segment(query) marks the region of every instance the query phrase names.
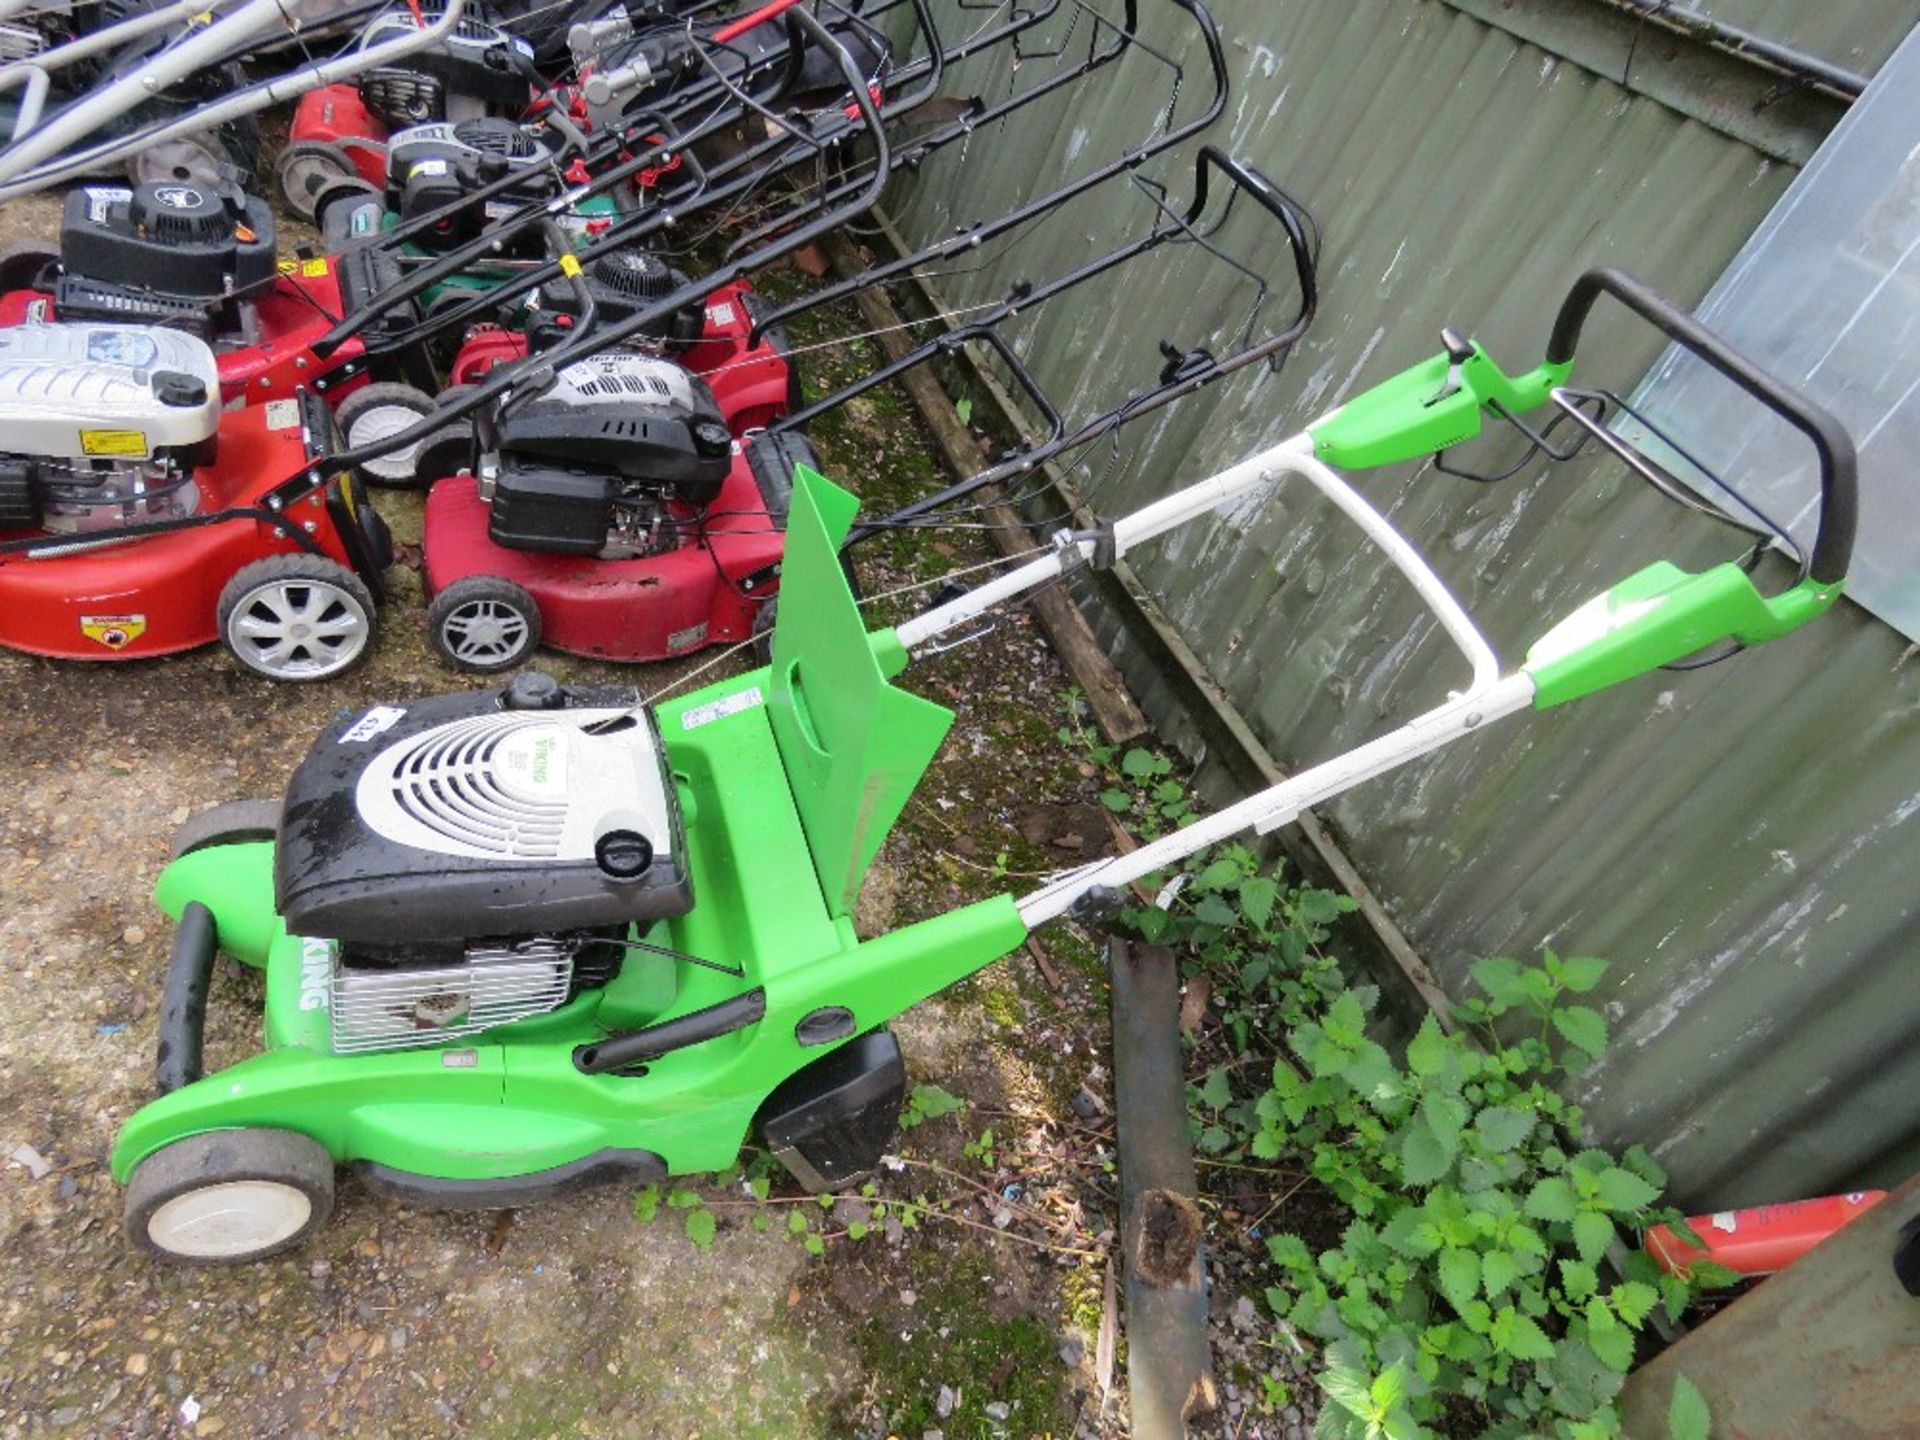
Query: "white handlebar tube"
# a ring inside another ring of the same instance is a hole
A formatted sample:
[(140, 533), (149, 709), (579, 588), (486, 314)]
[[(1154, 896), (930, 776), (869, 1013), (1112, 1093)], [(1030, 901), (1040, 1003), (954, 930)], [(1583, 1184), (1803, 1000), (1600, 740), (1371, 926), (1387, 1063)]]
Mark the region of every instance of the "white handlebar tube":
[[(1462, 606), (1407, 539), (1335, 471), (1314, 457), (1311, 437), (1304, 434), (1113, 523), (1111, 541), (1115, 556), (1291, 474), (1306, 478), (1378, 545), (1420, 596), (1471, 667), (1468, 689), (1397, 729), (1139, 849), (1066, 872), (1015, 903), (1030, 929), (1066, 914), (1091, 890), (1120, 888), (1247, 830), (1265, 834), (1293, 821), (1308, 808), (1471, 733), (1487, 723), (1527, 708), (1534, 699), (1535, 683), (1525, 672), (1502, 679), (1497, 658)], [(1100, 539), (1062, 534), (1053, 554), (1027, 564), (955, 601), (897, 627), (898, 640), (909, 652), (992, 607), (1048, 582), (1095, 555)]]
[[(444, 8), (430, 23), (380, 45), (362, 49), (254, 85), (163, 126), (125, 136), (32, 170), (28, 167), (88, 137), (101, 126), (191, 73), (197, 64), (182, 64), (190, 48), (217, 56), (252, 31), (267, 31), (299, 9), (273, 0), (251, 0), (242, 10), (168, 51), (132, 75), (67, 109), (36, 131), (0, 153), (0, 200), (30, 193), (178, 137), (197, 133), (428, 48), (451, 33), (463, 14), (467, 0), (446, 0)], [(235, 25), (216, 46), (210, 42), (228, 24)]]

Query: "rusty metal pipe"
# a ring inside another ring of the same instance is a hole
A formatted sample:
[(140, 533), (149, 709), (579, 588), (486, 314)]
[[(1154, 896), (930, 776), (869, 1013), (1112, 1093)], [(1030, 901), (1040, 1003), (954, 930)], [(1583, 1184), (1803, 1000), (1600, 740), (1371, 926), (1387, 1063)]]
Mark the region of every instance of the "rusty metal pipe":
[(1210, 1368), (1207, 1291), (1178, 1022), (1179, 978), (1174, 956), (1166, 948), (1134, 945), (1115, 937), (1106, 947), (1112, 993), (1112, 1027), (1129, 1389), (1134, 1440), (1185, 1440), (1189, 1421), (1216, 1408), (1217, 1396)]

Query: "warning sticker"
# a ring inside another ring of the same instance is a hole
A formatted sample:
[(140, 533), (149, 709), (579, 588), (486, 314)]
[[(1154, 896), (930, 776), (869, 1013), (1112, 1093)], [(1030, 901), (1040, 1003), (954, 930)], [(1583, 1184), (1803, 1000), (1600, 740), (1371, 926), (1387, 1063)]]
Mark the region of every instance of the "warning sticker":
[(83, 429), (80, 433), (82, 453), (88, 456), (115, 457), (142, 457), (148, 454), (147, 436), (140, 430)]
[(303, 261), (300, 266), (300, 274), (306, 278), (321, 278), (327, 276), (330, 272), (329, 261), (325, 258), (316, 258)]
[(116, 187), (88, 187), (84, 190), (88, 222), (97, 225), (104, 225), (107, 221), (110, 208), (117, 203), (125, 203), (131, 199), (132, 190)]
[(300, 414), (299, 405), (296, 399), (285, 398), (271, 401), (264, 407), (266, 425), (269, 430), (280, 430), (293, 427), (300, 422)]
[(731, 302), (723, 302), (709, 307), (707, 311), (707, 320), (710, 327), (719, 330), (724, 330), (732, 327), (736, 320), (736, 313)]
[(292, 276), (300, 270), (300, 262), (290, 258), (281, 258), (276, 263), (278, 273), (283, 276)]
[(81, 632), (88, 638), (113, 651), (119, 651), (139, 638), (147, 629), (147, 617), (143, 614), (119, 615), (83, 615), (79, 617)]
[(737, 693), (688, 710), (682, 716), (682, 731), (692, 731), (728, 717), (764, 705), (765, 697), (760, 687), (755, 686)]

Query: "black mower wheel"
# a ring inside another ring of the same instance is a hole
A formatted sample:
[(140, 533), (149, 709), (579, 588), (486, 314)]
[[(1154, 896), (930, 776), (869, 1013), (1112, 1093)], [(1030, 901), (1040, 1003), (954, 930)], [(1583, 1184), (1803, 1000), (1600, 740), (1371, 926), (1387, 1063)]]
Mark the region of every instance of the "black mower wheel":
[(772, 663), (773, 632), (777, 618), (778, 595), (761, 605), (755, 613), (750, 633), (751, 655), (756, 666), (765, 667)]
[[(468, 416), (450, 421), (430, 432), (419, 443), (415, 453), (415, 471), (420, 487), (430, 489), (437, 481), (455, 475), (473, 473), (477, 458), (472, 418)], [(472, 390), (472, 385), (455, 385), (443, 390), (436, 403), (436, 412)]]
[(170, 859), (176, 860), (200, 850), (231, 844), (271, 841), (276, 838), (281, 806), (279, 801), (241, 800), (217, 805), (189, 817), (174, 833)]
[(453, 668), (474, 673), (496, 673), (511, 669), (529, 659), (541, 640), (541, 618), (535, 599), (516, 582), (493, 576), (468, 576), (454, 582), (437, 594), (428, 609), (429, 641), (436, 653)]
[(273, 1129), (235, 1129), (194, 1135), (166, 1146), (138, 1163), (128, 1186), (124, 1212), (124, 1229), (133, 1246), (158, 1259), (179, 1264), (238, 1264), (265, 1258), (296, 1246), (325, 1225), (334, 1206), (335, 1166), (327, 1150), (305, 1134)]
[(315, 220), (317, 199), (327, 187), (342, 179), (358, 179), (358, 171), (344, 148), (329, 141), (296, 140), (284, 145), (275, 159), (273, 169), (275, 190), (290, 211), (300, 220), (311, 223)]
[(30, 242), (10, 246), (0, 253), (0, 293), (24, 290), (52, 290), (59, 274), (59, 255), (39, 245)]
[[(777, 622), (779, 598), (778, 593), (762, 603), (754, 618), (750, 633), (751, 653), (757, 667), (772, 664), (773, 633)], [(864, 593), (850, 555), (843, 552), (839, 558), (843, 575), (856, 602), (863, 598)]]
[(303, 553), (261, 559), (242, 568), (225, 586), (218, 601), (217, 618), (223, 644), (243, 668), (272, 680), (296, 683), (318, 681), (342, 674), (364, 659), (371, 649), (376, 627), (374, 599), (364, 583), (352, 571), (332, 560)]
[[(392, 436), (432, 414), (436, 407), (433, 398), (414, 386), (396, 382), (367, 384), (346, 397), (334, 412), (345, 447), (354, 449)], [(417, 468), (419, 441), (398, 451), (363, 463), (358, 468), (370, 484), (388, 488), (420, 488), (422, 481)]]

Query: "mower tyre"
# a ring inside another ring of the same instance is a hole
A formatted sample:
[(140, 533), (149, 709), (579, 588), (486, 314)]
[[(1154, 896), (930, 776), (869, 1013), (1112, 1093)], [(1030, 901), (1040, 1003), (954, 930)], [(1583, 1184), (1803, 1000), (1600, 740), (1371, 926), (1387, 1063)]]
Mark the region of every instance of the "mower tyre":
[(135, 1168), (128, 1187), (124, 1213), (125, 1231), (134, 1246), (155, 1258), (179, 1264), (237, 1264), (261, 1259), (294, 1247), (326, 1224), (333, 1206), (335, 1183), (334, 1161), (324, 1147), (304, 1134), (274, 1129), (236, 1129), (196, 1134), (155, 1151)]
[[(414, 454), (414, 466), (417, 483), (422, 488), (430, 489), (439, 479), (473, 471), (477, 457), (471, 416), (449, 422), (430, 432), (419, 442)], [(472, 389), (471, 385), (454, 385), (442, 391), (435, 408), (443, 408)]]
[(536, 601), (522, 586), (504, 578), (480, 575), (455, 580), (436, 595), (428, 610), (429, 641), (435, 652), (453, 668), (476, 673), (496, 673), (511, 669), (529, 659), (541, 640), (541, 618)]
[(295, 140), (282, 147), (275, 160), (273, 169), (275, 189), (290, 211), (302, 221), (313, 223), (316, 217), (316, 200), (327, 187), (342, 179), (358, 178), (358, 171), (344, 147), (327, 141)]
[[(342, 400), (334, 414), (346, 448), (355, 449), (391, 437), (432, 414), (436, 408), (434, 398), (409, 384), (390, 382), (365, 385)], [(391, 488), (420, 488), (422, 481), (418, 469), (419, 441), (400, 450), (362, 463), (358, 468), (370, 484)]]
[(365, 658), (371, 648), (376, 626), (374, 601), (365, 584), (350, 570), (331, 559), (303, 554), (268, 557), (243, 567), (223, 588), (216, 611), (222, 642), (243, 668), (272, 680), (296, 683), (318, 681), (344, 673)]
[(52, 290), (59, 274), (59, 255), (40, 245), (29, 242), (10, 246), (0, 253), (0, 293), (22, 290)]
[(276, 838), (281, 806), (279, 801), (257, 800), (240, 800), (217, 805), (189, 817), (174, 833), (170, 860), (176, 860), (198, 851), (223, 845), (271, 841)]
[[(777, 592), (756, 611), (750, 633), (751, 655), (756, 666), (766, 666), (772, 664), (773, 633), (777, 623), (779, 597)], [(851, 557), (843, 552), (839, 558), (843, 575), (856, 602), (862, 600), (864, 593)]]

